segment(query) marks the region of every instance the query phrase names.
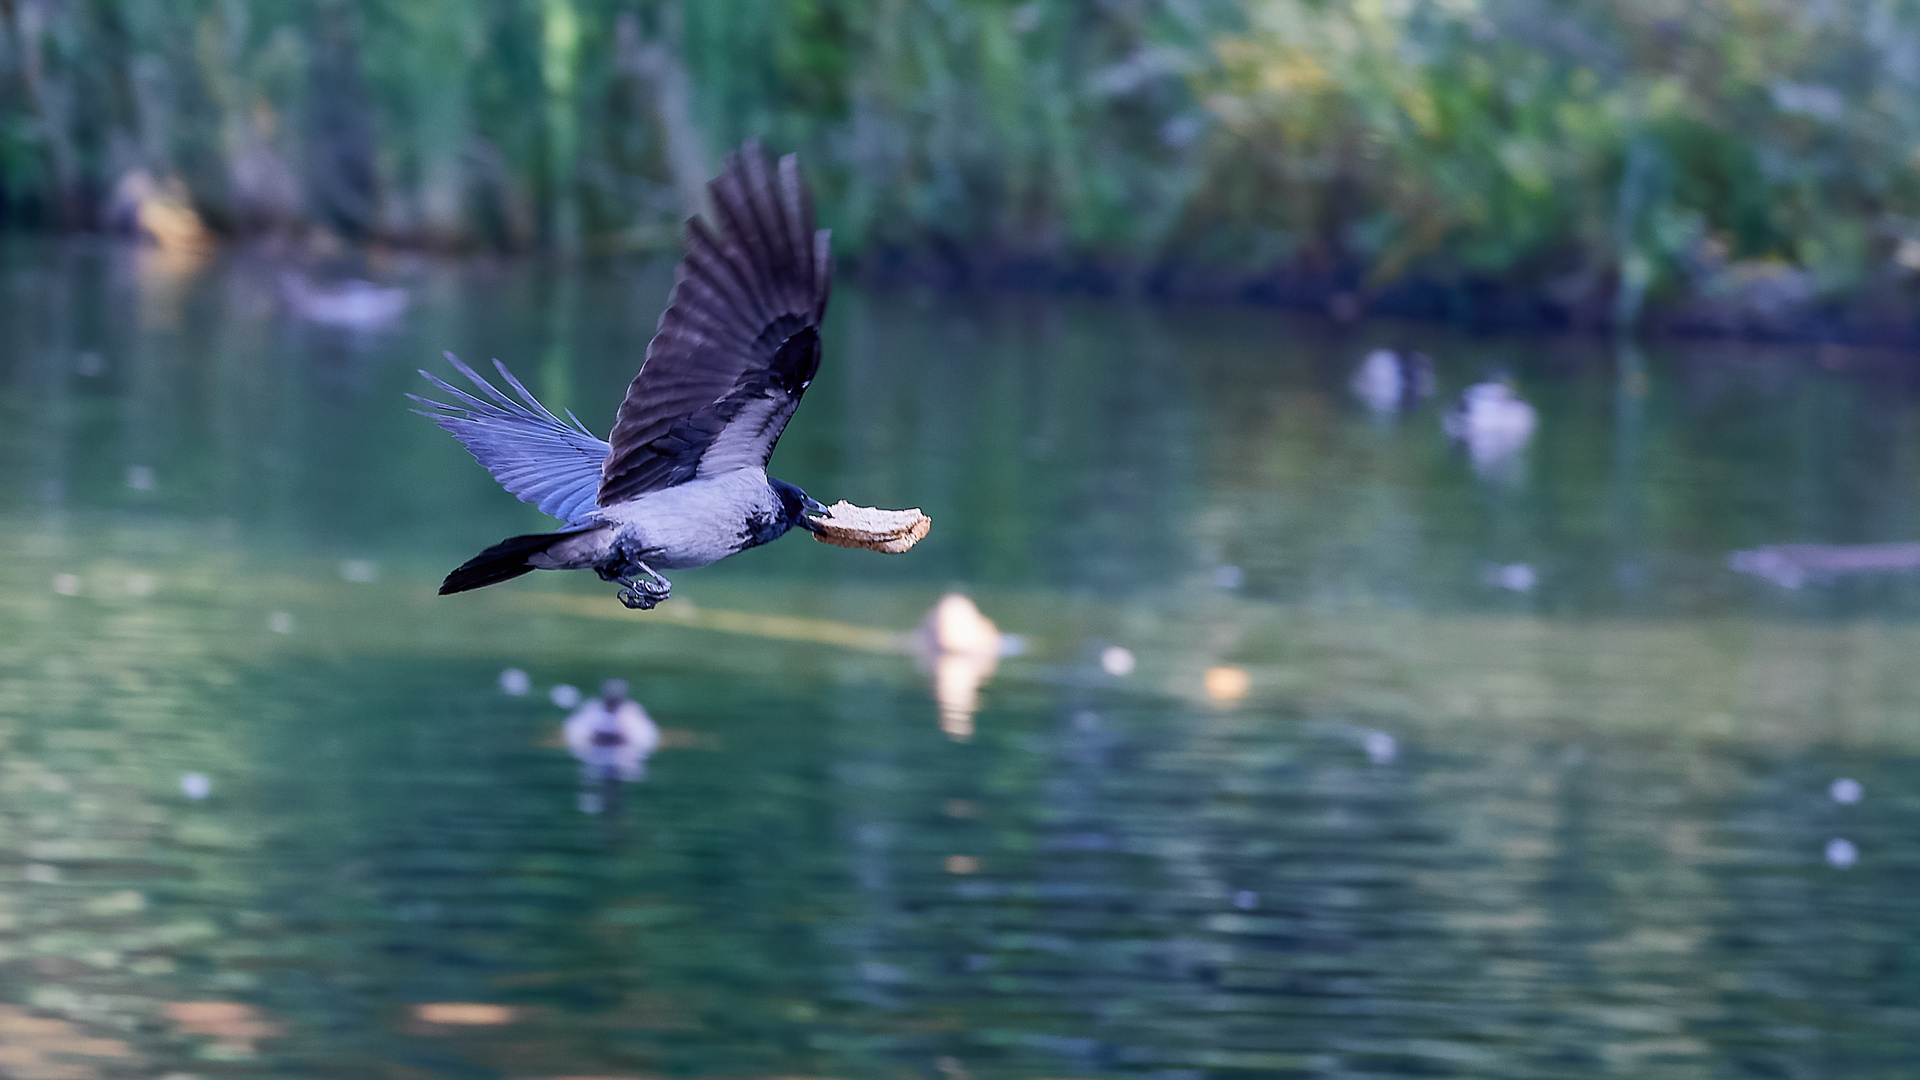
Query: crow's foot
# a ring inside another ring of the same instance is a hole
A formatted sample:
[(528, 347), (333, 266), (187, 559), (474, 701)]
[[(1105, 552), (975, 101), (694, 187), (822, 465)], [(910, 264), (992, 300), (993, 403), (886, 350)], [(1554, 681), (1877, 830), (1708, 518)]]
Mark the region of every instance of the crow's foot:
[(634, 564), (635, 569), (652, 580), (646, 581), (620, 576), (611, 576), (605, 571), (601, 571), (603, 578), (624, 586), (616, 596), (628, 609), (649, 610), (671, 596), (671, 583), (666, 579), (643, 564)]

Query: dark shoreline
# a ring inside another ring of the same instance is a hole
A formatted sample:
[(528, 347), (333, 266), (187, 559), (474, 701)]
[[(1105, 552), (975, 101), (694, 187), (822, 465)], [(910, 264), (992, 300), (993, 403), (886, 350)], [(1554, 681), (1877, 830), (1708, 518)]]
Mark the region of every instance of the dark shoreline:
[[(1570, 298), (1547, 287), (1523, 287), (1493, 277), (1450, 281), (1410, 276), (1383, 287), (1367, 288), (1363, 267), (1333, 272), (1289, 267), (1250, 273), (1190, 262), (1152, 262), (965, 252), (954, 247), (881, 247), (837, 260), (841, 276), (873, 289), (919, 288), (954, 294), (975, 292), (1141, 299), (1159, 303), (1247, 306), (1323, 315), (1343, 324), (1377, 318), (1446, 325), (1474, 333), (1519, 332), (1614, 337), (1612, 288), (1588, 288)], [(1696, 340), (1920, 350), (1920, 305), (1884, 293), (1839, 300), (1767, 304), (1751, 293), (1720, 299), (1701, 297), (1647, 304), (1634, 336), (1643, 340)], [(355, 275), (380, 276), (367, 265), (391, 257), (506, 263), (558, 259), (554, 254), (536, 252), (454, 251), (409, 245), (349, 244), (323, 250), (280, 236), (256, 236), (217, 243), (209, 251)], [(99, 231), (0, 230), (0, 244), (35, 241), (132, 247), (140, 241)], [(678, 258), (678, 247), (584, 254), (577, 261), (598, 264)]]
[[(1294, 269), (1242, 272), (1177, 262), (1134, 264), (1093, 259), (1058, 259), (899, 248), (844, 258), (847, 275), (871, 287), (924, 287), (949, 292), (984, 291), (1147, 299), (1160, 302), (1246, 305), (1322, 314), (1344, 323), (1372, 317), (1445, 324), (1478, 333), (1506, 332), (1565, 333), (1612, 337), (1613, 289), (1589, 289), (1571, 299), (1490, 277), (1453, 282), (1409, 276), (1384, 287), (1366, 288), (1364, 269), (1334, 272)], [(1920, 350), (1920, 306), (1876, 297), (1772, 304), (1751, 292), (1720, 299), (1697, 297), (1675, 302), (1649, 302), (1634, 335), (1645, 339), (1720, 340)]]

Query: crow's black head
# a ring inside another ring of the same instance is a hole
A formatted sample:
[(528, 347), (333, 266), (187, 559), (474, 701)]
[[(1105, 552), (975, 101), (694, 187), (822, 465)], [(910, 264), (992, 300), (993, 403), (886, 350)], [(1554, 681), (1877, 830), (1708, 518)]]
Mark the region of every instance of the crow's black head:
[(827, 514), (827, 508), (795, 485), (776, 479), (770, 479), (769, 483), (781, 501), (782, 520), (789, 526), (797, 526), (817, 533), (820, 529), (813, 516)]

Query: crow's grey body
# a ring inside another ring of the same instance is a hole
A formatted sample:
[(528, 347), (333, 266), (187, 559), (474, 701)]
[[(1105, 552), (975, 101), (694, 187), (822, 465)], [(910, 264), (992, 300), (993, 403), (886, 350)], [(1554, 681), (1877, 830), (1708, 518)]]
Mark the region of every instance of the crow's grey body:
[(675, 289), (607, 442), (591, 434), (570, 412), (564, 422), (540, 404), (498, 360), (495, 365), (516, 400), (449, 354), (448, 359), (479, 393), (468, 393), (422, 371), (453, 403), (420, 400), (434, 411), (423, 412), (457, 437), (509, 492), (568, 523), (560, 532), (509, 538), (451, 572), (441, 593), (479, 588), (537, 569), (591, 569), (624, 587), (619, 597), (631, 607), (650, 608), (668, 596), (671, 587), (656, 571), (703, 566), (779, 537), (794, 526), (816, 530), (811, 517), (825, 509), (794, 486), (766, 476), (765, 465), (820, 361), (819, 326), (831, 287), (827, 232), (814, 230), (810, 197), (792, 155), (771, 171), (757, 145), (750, 142), (711, 186), (724, 241), (697, 220), (688, 223), (688, 254), (677, 271)]
[(630, 501), (592, 512), (587, 528), (529, 559), (537, 569), (611, 568), (615, 562), (642, 563), (654, 569), (678, 569), (702, 567), (784, 534), (788, 528), (778, 494), (762, 469), (742, 469), (644, 494)]

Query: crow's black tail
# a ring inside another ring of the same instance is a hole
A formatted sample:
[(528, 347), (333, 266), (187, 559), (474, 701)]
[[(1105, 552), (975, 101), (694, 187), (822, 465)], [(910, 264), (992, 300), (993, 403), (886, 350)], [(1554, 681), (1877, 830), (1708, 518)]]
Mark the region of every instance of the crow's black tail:
[(528, 560), (530, 556), (541, 552), (557, 541), (577, 534), (578, 530), (555, 533), (523, 535), (507, 539), (489, 548), (452, 571), (439, 589), (440, 596), (476, 589), (515, 578), (536, 569)]

